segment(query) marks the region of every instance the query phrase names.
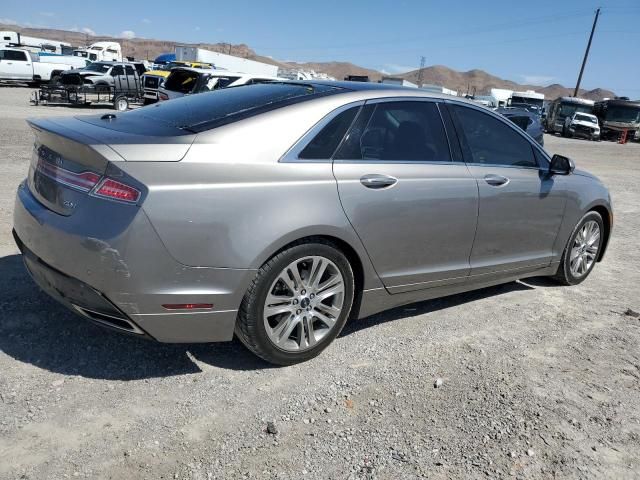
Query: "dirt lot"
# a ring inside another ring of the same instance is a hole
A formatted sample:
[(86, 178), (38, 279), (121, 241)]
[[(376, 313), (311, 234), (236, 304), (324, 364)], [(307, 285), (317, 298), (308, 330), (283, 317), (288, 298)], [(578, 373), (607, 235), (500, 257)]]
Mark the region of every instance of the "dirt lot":
[[(640, 319), (626, 309), (640, 312), (640, 255), (636, 239), (640, 228), (640, 144), (621, 145), (546, 137), (548, 151), (570, 155), (578, 165), (599, 175), (612, 191), (616, 224), (608, 255), (584, 284), (570, 288), (558, 287), (544, 279), (535, 279), (395, 309), (348, 325), (339, 339), (316, 360), (290, 368), (271, 368), (252, 356), (237, 342), (215, 345), (162, 345), (107, 332), (76, 317), (42, 294), (27, 276), (10, 234), (15, 189), (26, 173), (33, 139), (24, 119), (30, 116), (71, 115), (79, 111), (65, 108), (28, 107), (28, 89), (1, 88), (0, 101), (0, 479), (67, 478), (327, 478), (636, 478), (640, 477)], [(268, 421), (275, 421), (276, 435), (265, 432)], [(441, 388), (433, 388), (437, 377), (443, 380)]]

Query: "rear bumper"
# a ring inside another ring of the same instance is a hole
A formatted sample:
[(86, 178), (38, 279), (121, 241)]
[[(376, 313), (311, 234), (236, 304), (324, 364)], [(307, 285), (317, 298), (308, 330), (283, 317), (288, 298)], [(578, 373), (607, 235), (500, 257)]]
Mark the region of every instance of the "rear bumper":
[[(47, 293), (86, 318), (106, 324), (120, 320), (131, 325), (120, 324), (119, 330), (148, 336), (162, 342), (211, 342), (232, 340), (237, 311), (255, 270), (183, 266), (170, 256), (143, 211), (129, 205), (129, 214), (101, 215), (100, 207), (79, 209), (70, 217), (59, 215), (41, 205), (23, 183), (18, 190), (14, 212), (14, 233), (16, 241), (23, 252), (26, 265), (35, 281)], [(184, 312), (167, 311), (162, 304), (213, 303), (213, 309)], [(87, 198), (86, 202), (95, 202), (100, 200)], [(105, 318), (100, 315), (109, 315), (116, 318)]]

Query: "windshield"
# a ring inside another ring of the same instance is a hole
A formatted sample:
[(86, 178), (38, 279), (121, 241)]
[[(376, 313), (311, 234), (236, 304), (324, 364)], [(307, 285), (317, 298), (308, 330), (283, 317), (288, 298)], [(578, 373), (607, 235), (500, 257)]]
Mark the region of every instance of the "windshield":
[(597, 119), (594, 117), (586, 115), (580, 114), (576, 114), (575, 116), (575, 120), (580, 121), (590, 122), (593, 123), (597, 123)]
[(108, 71), (111, 66), (110, 64), (100, 63), (92, 63), (83, 68), (83, 70), (96, 72), (105, 73)]
[(560, 116), (563, 117), (572, 115), (577, 112), (593, 114), (593, 106), (591, 105), (569, 104), (565, 103), (561, 105), (559, 113)]
[(234, 121), (288, 105), (335, 93), (346, 91), (342, 88), (324, 85), (291, 84), (283, 83), (270, 83), (228, 88), (185, 97), (158, 104), (152, 108), (142, 108), (129, 113), (129, 118), (138, 116), (162, 122), (180, 128), (195, 132), (201, 132)]
[(636, 106), (610, 106), (607, 108), (606, 119), (608, 121), (614, 122), (631, 123), (635, 123), (640, 122), (640, 107)]

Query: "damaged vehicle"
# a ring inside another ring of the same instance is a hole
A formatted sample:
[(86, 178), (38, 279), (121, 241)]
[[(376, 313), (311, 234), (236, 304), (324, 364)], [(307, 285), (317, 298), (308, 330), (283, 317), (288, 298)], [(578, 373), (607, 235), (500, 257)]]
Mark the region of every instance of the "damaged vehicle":
[(163, 101), (194, 94), (243, 85), (248, 85), (283, 80), (276, 77), (230, 72), (229, 71), (195, 68), (174, 68), (158, 91), (158, 98)]
[[(84, 318), (119, 331), (163, 342), (226, 342), (237, 336), (250, 351), (270, 362), (286, 366), (311, 359), (328, 347), (347, 323), (393, 307), (536, 276), (549, 276), (564, 286), (585, 282), (605, 252), (614, 223), (610, 198), (605, 184), (561, 155), (550, 156), (538, 143), (505, 117), (459, 97), (382, 84), (347, 82), (269, 82), (193, 95), (125, 113), (31, 119), (35, 145), (26, 178), (17, 189), (12, 232), (33, 280), (47, 293)], [(349, 349), (349, 337), (344, 337), (340, 349)]]
[(600, 141), (600, 127), (598, 122), (598, 118), (595, 115), (588, 113), (577, 112), (572, 115), (565, 118), (565, 125), (563, 129), (567, 137), (579, 137), (588, 139), (594, 141)]
[(121, 90), (136, 90), (140, 88), (141, 84), (141, 78), (146, 69), (142, 62), (95, 62), (83, 68), (64, 71), (60, 76), (59, 83), (63, 85), (90, 85), (98, 87), (115, 87)]

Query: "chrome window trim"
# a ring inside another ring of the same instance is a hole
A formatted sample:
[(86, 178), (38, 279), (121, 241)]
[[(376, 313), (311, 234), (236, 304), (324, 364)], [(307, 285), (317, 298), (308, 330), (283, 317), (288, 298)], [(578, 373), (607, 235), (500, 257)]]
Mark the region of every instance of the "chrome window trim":
[(365, 100), (359, 100), (341, 106), (333, 110), (325, 116), (305, 133), (278, 161), (280, 163), (332, 163), (332, 159), (300, 159), (299, 155), (325, 126), (333, 120), (337, 116), (347, 110), (354, 107), (361, 107), (365, 104)]

